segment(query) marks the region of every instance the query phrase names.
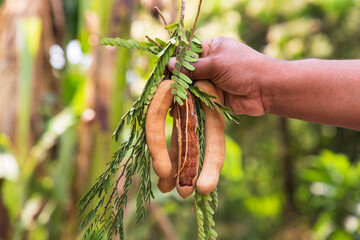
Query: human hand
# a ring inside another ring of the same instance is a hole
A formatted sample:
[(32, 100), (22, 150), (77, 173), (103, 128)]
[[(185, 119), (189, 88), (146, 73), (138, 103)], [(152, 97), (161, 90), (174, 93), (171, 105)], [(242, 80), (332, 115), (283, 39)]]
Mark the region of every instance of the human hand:
[[(194, 64), (195, 70), (191, 72), (183, 67), (181, 71), (194, 80), (210, 79), (216, 85), (218, 93), (223, 103), (233, 111), (238, 114), (245, 114), (253, 116), (259, 116), (271, 110), (270, 95), (266, 90), (262, 91), (262, 82), (268, 80), (270, 73), (274, 71), (276, 60), (266, 56), (254, 50), (246, 45), (232, 39), (223, 37), (217, 37), (215, 38), (207, 39), (203, 41), (203, 52), (200, 56), (199, 60)], [(171, 72), (175, 69), (176, 58), (172, 58), (169, 62), (168, 66)]]

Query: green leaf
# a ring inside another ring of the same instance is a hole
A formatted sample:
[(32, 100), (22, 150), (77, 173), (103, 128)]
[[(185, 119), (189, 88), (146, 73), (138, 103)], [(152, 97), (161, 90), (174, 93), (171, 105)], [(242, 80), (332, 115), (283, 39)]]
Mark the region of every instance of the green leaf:
[(127, 125), (130, 125), (131, 119), (131, 117), (130, 113), (127, 117), (126, 122), (127, 120)]
[(179, 72), (181, 68), (181, 64), (177, 62), (175, 63), (175, 67)]
[(186, 29), (185, 34), (187, 41), (189, 41), (192, 29), (193, 28), (191, 28), (187, 30)]
[(174, 97), (176, 98), (174, 98), (179, 105), (182, 106), (184, 104), (182, 100), (180, 100), (182, 99), (177, 96)]
[(177, 89), (172, 89), (171, 92), (173, 95), (177, 95)]
[(155, 38), (155, 41), (160, 45), (163, 47), (164, 47), (168, 44), (167, 43), (158, 38)]
[(105, 180), (105, 186), (104, 184), (105, 189), (105, 193), (107, 194), (109, 189), (111, 185), (110, 178), (107, 178), (106, 182)]
[(198, 36), (196, 32), (193, 37), (194, 37), (194, 39), (198, 40), (201, 44), (202, 42), (203, 41), (199, 35)]
[(200, 37), (194, 34), (192, 41), (193, 42), (199, 45), (202, 45), (202, 41)]
[(183, 73), (181, 73), (179, 72), (178, 76), (189, 84), (192, 84), (192, 80), (186, 75)]
[(215, 226), (215, 223), (213, 219), (212, 218), (208, 218), (209, 223), (210, 221), (211, 226)]
[(119, 141), (119, 137), (121, 133), (124, 128), (125, 123), (124, 119), (122, 119), (119, 124), (118, 126), (113, 134), (113, 137), (117, 143), (118, 139)]
[(216, 238), (217, 236), (218, 238), (218, 236), (217, 232), (213, 229), (211, 229), (210, 232), (212, 236)]
[(186, 89), (190, 88), (189, 87), (189, 86), (185, 81), (174, 75), (170, 78), (172, 78), (172, 80), (176, 81), (176, 82)]
[(180, 73), (179, 70), (175, 69), (174, 68), (173, 73), (174, 75), (179, 76)]
[(178, 63), (183, 64), (181, 63), (185, 60), (179, 56), (176, 56), (176, 59)]
[(177, 91), (177, 96), (178, 96), (183, 99), (186, 100), (187, 98), (187, 96), (181, 91)]
[(152, 53), (157, 54), (159, 54), (161, 50), (158, 46), (153, 46), (149, 47), (149, 49)]
[(206, 207), (207, 211), (211, 213), (212, 214), (214, 214), (215, 213), (213, 209), (208, 205)]
[(164, 49), (156, 56), (159, 58), (160, 58), (167, 52), (170, 47), (170, 46), (174, 45), (172, 43), (168, 43)]
[(125, 41), (127, 40), (123, 41), (122, 39), (118, 38), (114, 39), (120, 44), (120, 46), (127, 48), (131, 48), (132, 45), (130, 43), (131, 40), (129, 40)]
[(204, 200), (208, 201), (212, 201), (212, 199), (210, 195), (211, 194), (205, 194), (207, 195), (203, 195)]
[(186, 50), (188, 43), (183, 40), (179, 42), (179, 46), (181, 46), (184, 50), (185, 48)]
[(186, 53), (186, 48), (182, 48), (182, 49), (177, 55), (178, 57), (183, 58), (185, 57)]
[(191, 57), (198, 58), (199, 58), (199, 55), (196, 53), (190, 50), (187, 50), (186, 53), (186, 55)]
[(190, 45), (190, 50), (197, 53), (201, 53), (204, 51), (202, 49), (193, 45)]
[(183, 80), (179, 78), (178, 77), (178, 81), (177, 81), (180, 85), (186, 89), (190, 88), (189, 87), (189, 85)]
[(195, 69), (196, 68), (188, 63), (189, 62), (183, 61), (181, 64), (187, 69), (191, 71), (194, 71)]
[(183, 95), (185, 95), (186, 97), (187, 93), (186, 89), (182, 86), (178, 84), (177, 87), (178, 93), (178, 95), (180, 91)]
[(222, 112), (224, 117), (225, 117), (228, 122), (229, 120), (230, 122), (231, 118), (227, 112), (225, 111)]
[(184, 58), (185, 61), (192, 62), (197, 62), (198, 60), (198, 58), (194, 58), (186, 55)]
[[(228, 112), (231, 112), (231, 109), (216, 102), (214, 103), (221, 109)], [(214, 96), (211, 97), (216, 98)]]
[(177, 23), (172, 23), (174, 24), (170, 24), (166, 26), (165, 25), (165, 29), (172, 31), (178, 28), (179, 26), (179, 24)]
[(141, 43), (140, 41), (140, 45), (144, 47), (148, 48), (152, 46), (156, 46), (154, 43), (150, 42), (146, 42), (142, 41)]

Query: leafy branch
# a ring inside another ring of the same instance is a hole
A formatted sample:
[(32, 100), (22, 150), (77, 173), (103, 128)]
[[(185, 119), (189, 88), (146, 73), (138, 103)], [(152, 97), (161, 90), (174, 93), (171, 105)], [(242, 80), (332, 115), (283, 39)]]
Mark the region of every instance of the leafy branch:
[(177, 61), (175, 65), (175, 69), (171, 78), (176, 82), (172, 84), (173, 89), (172, 94), (176, 95), (174, 99), (179, 105), (183, 105), (182, 99), (186, 99), (187, 94), (186, 91), (192, 83), (192, 81), (189, 77), (184, 74), (180, 72), (182, 66), (190, 71), (194, 71), (195, 67), (189, 63), (193, 62), (197, 62), (199, 57), (198, 53), (202, 52), (201, 45), (194, 42), (190, 44), (196, 52), (187, 49), (188, 42), (182, 40), (179, 44), (180, 52), (177, 54), (176, 59)]
[(124, 164), (122, 167), (123, 169), (120, 175), (116, 181), (115, 185), (107, 203), (104, 208), (104, 211), (99, 220), (100, 221), (102, 220), (111, 201), (112, 201), (114, 194), (117, 189), (119, 182), (123, 176), (125, 172), (125, 170), (131, 159), (133, 158), (134, 154), (135, 148), (141, 139), (142, 139), (143, 135), (141, 135), (136, 142), (132, 147), (133, 149), (128, 159)]
[[(179, 41), (180, 41), (179, 45), (177, 49), (178, 53), (176, 59), (175, 69), (171, 78), (176, 83), (172, 84), (173, 89), (171, 93), (175, 95), (174, 99), (179, 105), (183, 105), (182, 98), (184, 101), (187, 97), (186, 91), (189, 87), (189, 84), (193, 84), (192, 83), (191, 79), (186, 76), (185, 74), (181, 73), (181, 66), (190, 71), (194, 71), (195, 67), (189, 63), (194, 63), (198, 61), (199, 55), (197, 54), (203, 52), (202, 47), (201, 41), (192, 41), (194, 34), (194, 29), (195, 29), (200, 12), (202, 0), (200, 0), (196, 17), (193, 27), (191, 31), (191, 35), (188, 38), (188, 42), (184, 41), (181, 35), (179, 37)], [(184, 13), (185, 9), (185, 3), (186, 2), (182, 1), (180, 21), (180, 25), (178, 26), (183, 26)]]
[(110, 38), (105, 38), (100, 41), (100, 44), (105, 46), (107, 45), (111, 46), (127, 48), (131, 48), (141, 50), (145, 50), (150, 51), (150, 49), (148, 47), (141, 45), (141, 43), (135, 40), (130, 39), (128, 40), (123, 39), (119, 38), (112, 39)]
[[(80, 216), (95, 202), (98, 202), (86, 215), (80, 227), (82, 229), (86, 227), (84, 238), (90, 240), (95, 232), (99, 232), (103, 236), (111, 236), (118, 233), (120, 239), (124, 239), (123, 226), (123, 219), (124, 209), (127, 203), (127, 194), (133, 183), (133, 176), (137, 173), (140, 177), (139, 185), (137, 191), (137, 221), (140, 222), (145, 218), (145, 205), (149, 203), (152, 195), (150, 176), (150, 156), (146, 145), (144, 128), (146, 112), (149, 105), (163, 76), (167, 64), (170, 58), (174, 54), (176, 39), (176, 31), (173, 32), (175, 36), (171, 38), (163, 49), (157, 53), (157, 58), (156, 65), (152, 71), (140, 96), (134, 103), (132, 107), (122, 118), (118, 126), (113, 135), (114, 139), (118, 141), (122, 131), (127, 124), (130, 128), (129, 138), (121, 144), (112, 161), (108, 163), (107, 170), (97, 178), (96, 182), (78, 203)], [(105, 206), (103, 204), (111, 186), (111, 182), (115, 174), (122, 167), (122, 172), (114, 184)], [(117, 191), (117, 187), (120, 179), (125, 176), (125, 182), (123, 188), (123, 193), (119, 196)], [(122, 160), (131, 151), (129, 157), (125, 163), (121, 166)], [(125, 45), (122, 47), (136, 46), (140, 46), (136, 43), (132, 45)], [(103, 207), (102, 214), (97, 210)], [(117, 209), (116, 214), (114, 209)], [(126, 41), (135, 43), (131, 41)]]
[(191, 93), (198, 98), (208, 106), (212, 109), (215, 109), (216, 106), (228, 121), (233, 121), (238, 124), (239, 124), (240, 120), (239, 116), (233, 113), (230, 108), (224, 106), (210, 99), (216, 98), (215, 97), (200, 90), (198, 87), (194, 86), (189, 86), (191, 87), (189, 89)]

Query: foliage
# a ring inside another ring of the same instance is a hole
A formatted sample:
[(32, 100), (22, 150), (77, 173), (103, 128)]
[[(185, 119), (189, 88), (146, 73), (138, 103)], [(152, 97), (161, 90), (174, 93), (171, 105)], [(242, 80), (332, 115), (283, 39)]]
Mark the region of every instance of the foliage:
[[(109, 163), (106, 171), (99, 177), (94, 185), (84, 196), (80, 201), (78, 205), (80, 206), (79, 214), (82, 214), (96, 196), (99, 198), (95, 207), (88, 213), (81, 227), (82, 228), (90, 224), (85, 234), (84, 238), (90, 238), (92, 233), (98, 226), (101, 222), (101, 233), (110, 236), (114, 234), (119, 234), (120, 238), (124, 239), (123, 225), (122, 221), (124, 212), (127, 202), (127, 194), (132, 185), (132, 178), (135, 173), (139, 173), (141, 182), (138, 187), (137, 208), (137, 221), (141, 222), (145, 215), (145, 205), (150, 202), (151, 191), (150, 172), (150, 157), (146, 146), (145, 129), (144, 131), (146, 110), (159, 84), (166, 65), (173, 53), (175, 48), (173, 37), (163, 50), (156, 56), (158, 57), (157, 64), (150, 75), (143, 92), (138, 100), (134, 103), (132, 108), (123, 116), (116, 130), (113, 135), (117, 142), (120, 134), (123, 129), (125, 124), (130, 126), (131, 130), (128, 140), (121, 144), (114, 156), (114, 160)], [(123, 168), (120, 176), (116, 182), (110, 195), (106, 201), (107, 202), (102, 213), (97, 213), (99, 208), (103, 206), (112, 178), (119, 168)], [(124, 193), (119, 197), (117, 190), (118, 183), (125, 174)], [(120, 166), (127, 153), (131, 150), (130, 156), (122, 166)], [(125, 47), (132, 47), (132, 45), (122, 45)], [(115, 203), (114, 208), (112, 204), (113, 198)], [(114, 215), (114, 209), (118, 209)]]
[[(301, 181), (297, 190), (299, 204), (307, 215), (311, 216), (315, 223), (316, 235), (317, 239), (356, 239), (360, 238), (359, 227), (358, 229), (359, 222), (358, 218), (360, 214), (358, 210), (360, 199), (360, 164), (351, 164), (347, 158), (343, 155), (333, 153), (329, 151), (323, 151), (320, 156), (312, 157), (305, 162), (309, 166), (298, 174)], [(334, 237), (338, 235), (343, 237)]]

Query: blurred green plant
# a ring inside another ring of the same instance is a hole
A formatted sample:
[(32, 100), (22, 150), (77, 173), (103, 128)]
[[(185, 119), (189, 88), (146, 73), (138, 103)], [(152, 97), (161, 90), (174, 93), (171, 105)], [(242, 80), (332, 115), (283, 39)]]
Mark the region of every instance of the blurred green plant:
[(335, 154), (330, 151), (323, 151), (320, 156), (308, 157), (305, 163), (308, 166), (298, 173), (300, 182), (297, 192), (297, 197), (299, 209), (303, 211), (308, 216), (310, 216), (314, 224), (315, 239), (360, 239), (360, 223), (359, 219), (360, 215), (360, 163), (354, 164), (350, 163), (346, 156), (339, 154)]

